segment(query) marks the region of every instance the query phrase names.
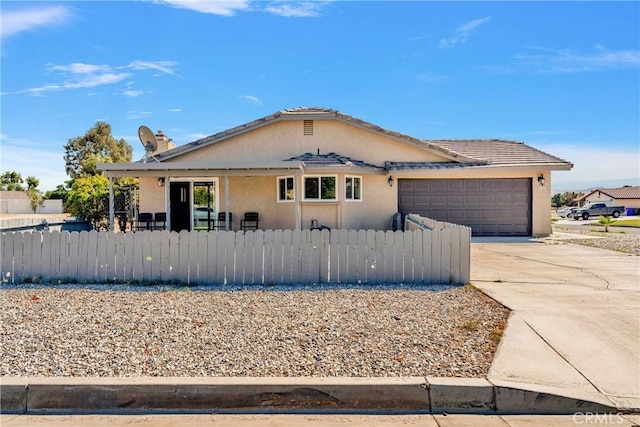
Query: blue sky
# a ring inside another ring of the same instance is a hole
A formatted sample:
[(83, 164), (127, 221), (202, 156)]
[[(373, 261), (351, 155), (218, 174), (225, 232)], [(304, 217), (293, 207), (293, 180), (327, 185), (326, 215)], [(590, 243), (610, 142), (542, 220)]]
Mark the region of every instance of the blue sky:
[(195, 0), (33, 2), (4, 0), (1, 4), (1, 77), (0, 168), (38, 177), (44, 191), (68, 180), (64, 171), (63, 146), (70, 138), (82, 135), (100, 119), (111, 124), (115, 138), (123, 138), (134, 147), (134, 161), (145, 154), (136, 134), (140, 125), (162, 130), (179, 145), (287, 108), (306, 106), (331, 108), (392, 130), (427, 139), (498, 138), (521, 141), (575, 163), (573, 171), (553, 173), (553, 191), (576, 190), (595, 186), (640, 185), (640, 2), (549, 2), (307, 1)]

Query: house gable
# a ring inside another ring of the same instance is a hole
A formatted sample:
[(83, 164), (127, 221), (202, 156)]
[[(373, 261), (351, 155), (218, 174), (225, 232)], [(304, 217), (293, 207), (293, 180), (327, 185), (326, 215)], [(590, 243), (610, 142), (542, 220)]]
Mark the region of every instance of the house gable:
[[(275, 121), (201, 144), (191, 145), (190, 149), (171, 154), (171, 150), (158, 156), (158, 160), (169, 162), (237, 161), (241, 160), (262, 162), (287, 160), (309, 153), (337, 153), (343, 156), (359, 159), (365, 162), (382, 167), (386, 161), (413, 159), (428, 162), (450, 162), (455, 157), (467, 161), (467, 157), (451, 153), (447, 150), (441, 151), (420, 143), (409, 143), (396, 136), (370, 131), (359, 126), (333, 119), (313, 120), (306, 118), (297, 120), (292, 119)], [(312, 132), (308, 132), (311, 120)]]
[[(319, 150), (324, 153), (339, 152), (346, 156), (360, 158), (365, 161), (381, 165), (386, 161), (400, 161), (408, 158), (431, 162), (438, 161), (477, 162), (478, 160), (447, 149), (398, 132), (391, 131), (330, 109), (310, 108), (297, 108), (282, 111), (159, 154), (156, 158), (160, 161), (187, 161), (215, 156), (219, 160), (237, 160), (240, 156), (245, 157), (247, 152), (260, 161), (276, 161)], [(232, 141), (234, 148), (228, 147)]]

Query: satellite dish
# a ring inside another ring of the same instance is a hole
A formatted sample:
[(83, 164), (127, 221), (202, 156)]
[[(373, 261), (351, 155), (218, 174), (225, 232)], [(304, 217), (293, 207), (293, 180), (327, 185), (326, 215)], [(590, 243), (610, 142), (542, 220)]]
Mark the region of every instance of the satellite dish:
[(139, 138), (142, 144), (145, 149), (145, 156), (143, 159), (145, 163), (147, 162), (150, 157), (156, 159), (150, 154), (154, 152), (158, 149), (158, 144), (157, 139), (153, 131), (151, 131), (148, 127), (144, 126), (139, 126), (138, 132)]

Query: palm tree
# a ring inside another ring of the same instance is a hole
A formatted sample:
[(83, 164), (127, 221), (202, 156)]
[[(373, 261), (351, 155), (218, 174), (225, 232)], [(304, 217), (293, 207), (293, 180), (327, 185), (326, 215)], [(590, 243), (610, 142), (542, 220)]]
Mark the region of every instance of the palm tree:
[(605, 232), (609, 232), (609, 226), (616, 222), (615, 220), (608, 216), (604, 216), (600, 218), (598, 222), (599, 224), (604, 225), (605, 229)]

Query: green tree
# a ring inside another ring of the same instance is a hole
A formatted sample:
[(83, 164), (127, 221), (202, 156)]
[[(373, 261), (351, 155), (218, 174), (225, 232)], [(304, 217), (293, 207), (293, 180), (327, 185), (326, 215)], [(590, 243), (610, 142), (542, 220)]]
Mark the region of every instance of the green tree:
[(38, 179), (33, 176), (28, 176), (26, 180), (27, 186), (27, 191), (36, 189), (38, 187), (40, 182), (39, 179)]
[(111, 133), (111, 125), (105, 122), (97, 121), (95, 126), (88, 130), (85, 135), (69, 139), (67, 143), (64, 147), (65, 153), (64, 158), (66, 166), (66, 172), (73, 180), (86, 175), (98, 175), (97, 163), (109, 163), (130, 162), (132, 157), (133, 149), (124, 139), (116, 140)]
[(24, 181), (20, 173), (13, 171), (8, 171), (0, 175), (0, 190), (7, 191), (25, 191), (21, 184), (25, 182)]
[(38, 207), (43, 207), (44, 205), (44, 198), (41, 193), (40, 191), (35, 188), (29, 188), (26, 192), (30, 200), (30, 206), (34, 213), (36, 213)]
[(570, 206), (577, 206), (578, 203), (576, 199), (580, 197), (580, 194), (576, 192), (563, 192), (562, 195), (563, 205)]
[(107, 178), (102, 175), (87, 175), (73, 180), (73, 182), (67, 198), (64, 204), (65, 210), (73, 215), (84, 219), (91, 222), (94, 228), (99, 230), (104, 229), (108, 229), (108, 223), (106, 220), (108, 216), (108, 206), (109, 182)]
[[(97, 163), (118, 163), (131, 161), (133, 149), (124, 139), (116, 140), (111, 134), (111, 126), (107, 123), (99, 121), (83, 135), (70, 139), (64, 147), (65, 151), (64, 159), (67, 173), (72, 179), (68, 184), (69, 190), (65, 198), (63, 190), (58, 187), (63, 196), (65, 210), (73, 215), (80, 217), (91, 222), (95, 229), (108, 229), (109, 201), (109, 181), (97, 168)], [(137, 179), (125, 178), (113, 179), (114, 201), (116, 214), (121, 230), (125, 230), (132, 200), (129, 196), (131, 188), (137, 187), (138, 183)]]
[(71, 185), (71, 181), (67, 181), (66, 185), (58, 185), (55, 190), (51, 191), (47, 191), (44, 195), (45, 199), (58, 199), (63, 201), (63, 204), (66, 199), (68, 195), (69, 191), (69, 186)]
[(599, 220), (598, 222), (605, 227), (605, 232), (609, 232), (609, 226), (616, 222), (616, 220), (613, 220), (611, 217), (607, 216), (602, 216)]
[(559, 193), (557, 193), (553, 195), (551, 200), (552, 204), (553, 207), (557, 208), (563, 206), (563, 199), (561, 194)]

